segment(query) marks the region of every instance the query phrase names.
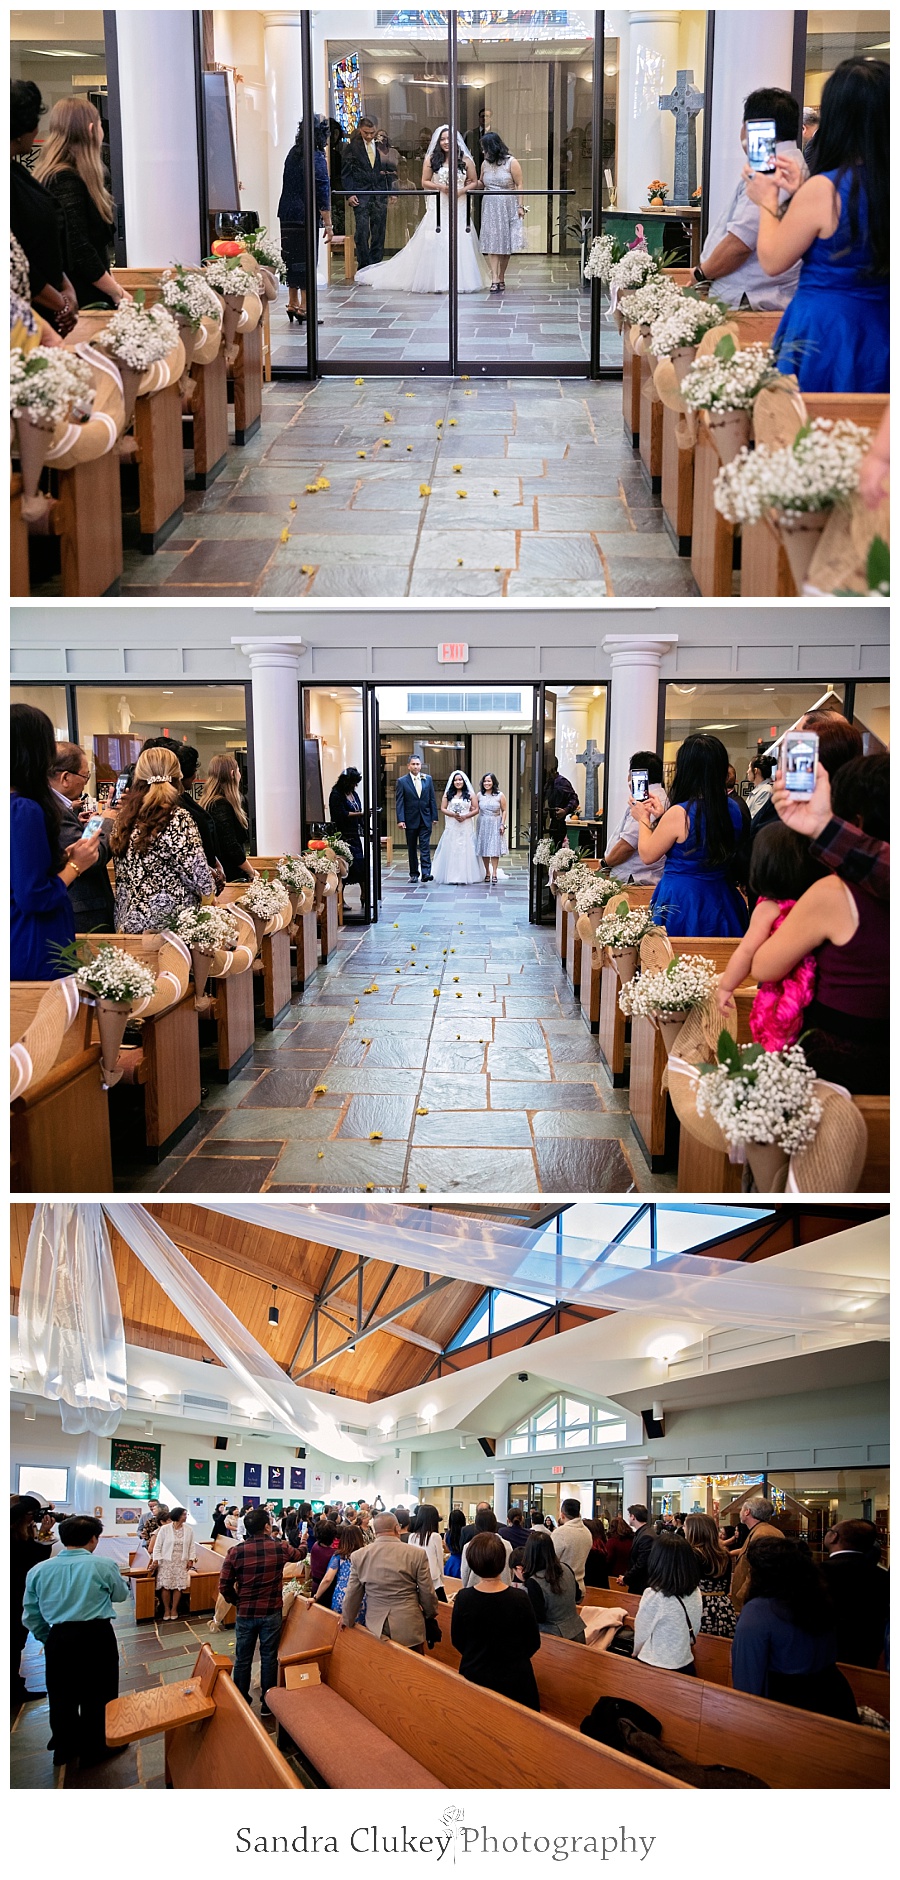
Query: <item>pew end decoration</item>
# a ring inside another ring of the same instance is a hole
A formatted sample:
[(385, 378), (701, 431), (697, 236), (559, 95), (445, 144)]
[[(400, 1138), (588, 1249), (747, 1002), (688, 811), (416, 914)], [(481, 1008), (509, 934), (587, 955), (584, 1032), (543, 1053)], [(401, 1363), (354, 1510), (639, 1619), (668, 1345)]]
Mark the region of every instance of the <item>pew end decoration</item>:
[(587, 880), (577, 884), (575, 895), (576, 931), (583, 944), (592, 946), (596, 945), (596, 931), (612, 898), (621, 892), (621, 885), (614, 877), (597, 872), (590, 872)]
[(205, 990), (209, 977), (220, 977), (227, 970), (240, 941), (240, 924), (229, 909), (213, 905), (184, 910), (178, 915), (176, 926), (177, 935), (190, 947), (195, 993), (195, 1006), (198, 1011), (206, 1011), (212, 1002)]
[(658, 263), (644, 245), (626, 249), (625, 254), (611, 265), (609, 272), (610, 302), (614, 320), (620, 334), (630, 317), (620, 303), (623, 296), (639, 289), (650, 279), (659, 273)]
[(40, 478), (54, 431), (71, 416), (78, 420), (86, 419), (92, 410), (95, 396), (93, 375), (89, 367), (74, 353), (63, 348), (36, 347), (26, 354), (21, 348), (12, 348), (10, 355), (10, 415), (16, 427), (18, 452), (25, 500), (37, 498)]
[(229, 258), (213, 256), (205, 263), (203, 272), (207, 283), (221, 299), (223, 307), (222, 335), (226, 356), (232, 355), (245, 296), (257, 294), (257, 279), (242, 264), (240, 256)]
[(302, 916), (312, 911), (315, 897), (315, 876), (308, 866), (297, 856), (284, 855), (279, 859), (276, 869), (276, 876), (288, 893), (295, 923)]
[(595, 945), (606, 948), (610, 958), (623, 984), (632, 980), (637, 970), (638, 955), (641, 943), (657, 924), (650, 907), (632, 908), (625, 896), (613, 906), (611, 902), (597, 926), (594, 938)]
[(315, 904), (318, 909), (327, 895), (336, 893), (338, 884), (338, 872), (336, 866), (336, 856), (328, 844), (311, 844), (301, 857), (302, 862), (313, 876), (315, 884)]
[(113, 1088), (121, 1079), (124, 1073), (118, 1061), (125, 1030), (130, 1019), (145, 1012), (157, 988), (157, 975), (125, 948), (104, 941), (94, 952), (87, 949), (84, 942), (76, 940), (71, 946), (59, 951), (60, 964), (74, 970), (75, 980), (83, 1001), (94, 1008), (101, 1044), (101, 1067), (105, 1088)]
[(868, 429), (849, 420), (816, 419), (801, 426), (791, 444), (776, 447), (758, 443), (754, 450), (744, 448), (735, 460), (720, 469), (714, 487), (714, 503), (718, 512), (731, 524), (750, 524), (766, 519), (776, 531), (785, 550), (796, 587), (801, 592), (820, 537), (835, 507), (848, 504), (857, 489), (861, 462), (872, 441)]
[(548, 870), (552, 859), (557, 851), (559, 845), (555, 843), (552, 837), (548, 835), (541, 838), (536, 845), (534, 853), (534, 865)]
[(176, 263), (162, 276), (160, 302), (175, 319), (185, 351), (186, 367), (189, 372), (197, 344), (202, 334), (204, 322), (222, 323), (222, 303), (199, 270), (186, 268), (180, 263)]
[(651, 352), (650, 339), (652, 326), (664, 313), (681, 300), (683, 292), (669, 278), (661, 274), (653, 274), (633, 292), (629, 292), (619, 303), (619, 308), (632, 329), (631, 339), (632, 349), (636, 354)]
[(281, 248), (263, 225), (243, 236), (244, 251), (255, 260), (264, 277), (265, 297), (272, 300), (277, 296), (277, 281), (285, 281), (287, 272)]
[(656, 359), (670, 358), (680, 385), (695, 362), (697, 346), (707, 331), (722, 326), (727, 318), (727, 310), (724, 304), (712, 298), (702, 298), (694, 292), (673, 290), (670, 298), (663, 303), (656, 318), (652, 320), (647, 349)]
[(620, 1009), (626, 1017), (644, 1017), (652, 1021), (661, 1034), (668, 1055), (672, 1050), (689, 1014), (714, 997), (718, 976), (715, 963), (699, 955), (674, 955), (664, 967), (653, 970), (643, 969), (638, 976), (620, 986), (618, 1000)]
[(148, 308), (144, 303), (143, 289), (138, 291), (132, 303), (120, 305), (97, 335), (96, 343), (116, 365), (121, 379), (125, 414), (125, 430), (131, 423), (142, 377), (148, 369), (174, 351), (179, 345), (179, 331), (177, 321), (161, 301)]
[(64, 1038), (76, 1021), (81, 1004), (79, 989), (74, 975), (52, 981), (42, 996), (36, 1010), (19, 1037), (15, 1037), (15, 1024), (10, 1049), (11, 1086), (9, 1099), (12, 1103), (34, 1084), (40, 1082), (56, 1064)]
[(680, 381), (681, 398), (690, 412), (702, 411), (722, 466), (731, 463), (750, 442), (752, 412), (756, 398), (778, 376), (771, 348), (758, 343), (739, 348), (730, 332), (725, 332), (718, 341), (712, 354), (697, 356)]
[(278, 931), (287, 923), (284, 916), (292, 914), (289, 893), (280, 880), (262, 878), (251, 883), (236, 903), (252, 917), (257, 939), (258, 950), (262, 952), (262, 941), (266, 935)]
[(328, 845), (335, 857), (337, 873), (341, 879), (345, 880), (353, 861), (353, 852), (348, 843), (340, 835), (332, 834), (328, 836)]
[[(567, 844), (552, 851), (547, 864), (550, 890), (556, 896), (566, 892), (564, 877), (571, 868), (580, 862), (580, 852), (569, 848)], [(544, 840), (550, 841), (550, 837)]]
[(610, 285), (612, 271), (628, 252), (625, 244), (609, 234), (603, 234), (592, 241), (588, 258), (584, 270), (584, 279), (597, 279), (604, 285)]
[(816, 1092), (816, 1076), (799, 1044), (780, 1052), (767, 1052), (758, 1044), (741, 1046), (725, 1031), (719, 1037), (717, 1063), (698, 1066), (700, 1077), (696, 1095), (698, 1117), (709, 1117), (723, 1135), (730, 1152), (737, 1151), (748, 1161), (758, 1192), (776, 1192), (785, 1190), (791, 1156), (806, 1149), (814, 1140), (822, 1115), (822, 1104)]

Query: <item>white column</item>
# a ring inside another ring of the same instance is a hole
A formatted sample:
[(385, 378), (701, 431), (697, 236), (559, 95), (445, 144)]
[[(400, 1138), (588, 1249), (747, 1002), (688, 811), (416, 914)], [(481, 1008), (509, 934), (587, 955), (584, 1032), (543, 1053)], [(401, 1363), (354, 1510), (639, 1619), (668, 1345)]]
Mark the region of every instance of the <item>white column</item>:
[(298, 852), (302, 842), (300, 782), (299, 663), (302, 640), (298, 637), (281, 639), (233, 640), (249, 660), (251, 672), (257, 831), (258, 852), (264, 856)]
[(630, 12), (624, 82), (620, 92), (620, 109), (627, 123), (624, 166), (619, 188), (618, 207), (633, 212), (647, 207), (647, 185), (656, 178), (668, 183), (671, 195), (674, 178), (674, 116), (659, 110), (659, 96), (675, 87), (678, 58), (680, 15), (678, 11), (650, 9)]
[(710, 228), (731, 201), (745, 161), (739, 140), (745, 99), (754, 89), (774, 87), (791, 90), (794, 16), (791, 10), (765, 12), (764, 31), (760, 12), (730, 11), (721, 7), (716, 10), (712, 107), (711, 148), (715, 154), (708, 183)]
[(493, 1490), (493, 1506), (495, 1514), (499, 1523), (503, 1524), (506, 1520), (509, 1497), (510, 1478), (508, 1468), (492, 1472)]
[(263, 13), (266, 87), (268, 106), (268, 199), (266, 219), (268, 228), (277, 233), (277, 207), (281, 192), (284, 161), (295, 140), (298, 126), (302, 116), (302, 93), (300, 19), (299, 11)]
[(648, 1505), (648, 1478), (650, 1459), (647, 1455), (619, 1459), (623, 1472), (623, 1516), (627, 1515), (628, 1505), (633, 1504)]
[(129, 267), (159, 266), (175, 260), (194, 266), (202, 259), (192, 16), (191, 11), (130, 11), (122, 8), (116, 14), (121, 112), (127, 255)]
[(653, 636), (621, 634), (605, 636), (602, 649), (609, 655), (611, 671), (611, 703), (608, 766), (608, 829), (614, 829), (627, 805), (630, 757), (638, 750), (656, 750), (661, 659), (677, 644), (678, 634)]

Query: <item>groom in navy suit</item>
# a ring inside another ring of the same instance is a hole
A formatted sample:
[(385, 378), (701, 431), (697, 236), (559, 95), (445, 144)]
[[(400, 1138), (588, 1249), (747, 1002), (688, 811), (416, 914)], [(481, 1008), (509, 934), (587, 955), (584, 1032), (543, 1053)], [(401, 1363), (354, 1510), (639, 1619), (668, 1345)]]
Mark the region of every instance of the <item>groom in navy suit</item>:
[(411, 756), (408, 763), (408, 774), (398, 780), (396, 787), (396, 813), (399, 826), (406, 836), (409, 859), (409, 882), (418, 882), (420, 859), (422, 879), (425, 883), (431, 880), (431, 829), (438, 819), (438, 810), (433, 783), (430, 776), (422, 776), (420, 758)]

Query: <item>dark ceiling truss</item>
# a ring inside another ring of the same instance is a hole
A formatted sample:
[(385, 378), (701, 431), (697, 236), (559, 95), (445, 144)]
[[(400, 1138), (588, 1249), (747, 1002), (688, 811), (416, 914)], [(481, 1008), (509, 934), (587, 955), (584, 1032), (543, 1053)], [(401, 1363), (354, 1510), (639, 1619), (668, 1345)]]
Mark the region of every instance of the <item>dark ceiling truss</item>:
[[(364, 1307), (364, 1284), (366, 1271), (372, 1263), (364, 1256), (359, 1257), (350, 1272), (334, 1278), (344, 1254), (342, 1250), (335, 1254), (322, 1287), (317, 1295), (288, 1369), (294, 1382), (300, 1383), (330, 1362), (355, 1349), (362, 1340), (379, 1332), (385, 1332), (439, 1354), (439, 1348), (434, 1341), (400, 1323), (400, 1315), (432, 1299), (457, 1281), (450, 1276), (434, 1278), (428, 1272), (422, 1275), (424, 1283), (417, 1292), (399, 1301), (385, 1313), (378, 1311), (400, 1268), (392, 1265), (368, 1308)], [(325, 1303), (339, 1295), (342, 1304), (347, 1304), (347, 1289), (355, 1283), (355, 1322), (350, 1333)], [(344, 1335), (342, 1343), (320, 1352), (320, 1332), (323, 1319), (337, 1326)], [(299, 1370), (300, 1355), (311, 1333), (312, 1337), (312, 1362)]]

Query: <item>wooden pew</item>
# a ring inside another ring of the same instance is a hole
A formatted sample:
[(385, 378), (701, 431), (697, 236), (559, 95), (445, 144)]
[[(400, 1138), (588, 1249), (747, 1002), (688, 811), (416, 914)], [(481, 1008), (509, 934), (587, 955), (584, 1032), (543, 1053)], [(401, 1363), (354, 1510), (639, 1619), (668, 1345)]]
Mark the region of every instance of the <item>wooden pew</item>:
[(888, 1096), (875, 1096), (857, 1095), (853, 1100), (865, 1119), (869, 1139), (867, 1156), (857, 1191), (863, 1193), (888, 1193), (890, 1189), (890, 1100)]
[(337, 945), (339, 928), (338, 909), (338, 893), (324, 894), (316, 910), (318, 929), (319, 952), (321, 963), (325, 964)]
[(556, 898), (555, 907), (555, 926), (557, 954), (564, 967), (567, 955), (567, 936), (569, 920), (569, 915), (563, 904), (563, 897), (560, 893)]
[[(680, 556), (690, 556), (692, 547), (694, 474), (694, 449), (679, 449), (676, 439), (679, 413), (666, 405), (663, 410), (662, 433), (661, 497), (664, 525)], [(728, 326), (737, 329), (737, 344), (741, 347), (756, 343), (768, 345), (773, 337), (781, 318), (780, 314), (737, 309), (728, 315)]]
[[(11, 1103), (11, 1187), (15, 1193), (64, 1194), (113, 1191), (108, 1099), (102, 1081), (100, 1044), (90, 1042), (91, 1016), (87, 1008), (82, 1008), (62, 1039), (54, 1064)], [(11, 982), (10, 1043), (22, 1040), (52, 982)]]
[[(795, 597), (798, 592), (787, 557), (776, 530), (768, 519), (764, 519), (758, 523), (742, 526), (740, 597)], [(808, 420), (819, 418), (835, 419), (848, 418), (874, 432), (878, 428), (888, 404), (888, 395), (824, 394), (803, 394)]]
[(225, 467), (229, 440), (227, 367), (221, 346), (210, 364), (194, 362), (191, 368), (191, 378), (194, 388), (191, 398), (191, 418), (193, 465), (192, 488), (206, 490)]
[[(299, 1789), (302, 1785), (251, 1708), (233, 1685), (231, 1660), (203, 1645), (194, 1668), (203, 1695), (214, 1703), (213, 1714), (202, 1720), (165, 1728), (166, 1787), (198, 1789)], [(130, 1694), (133, 1706), (139, 1708), (135, 1700), (156, 1699), (157, 1691)]]
[(654, 374), (656, 362), (643, 354), (639, 356), (640, 372), (639, 453), (645, 479), (652, 492), (659, 493), (661, 489), (662, 474), (663, 420), (664, 406), (655, 385)]
[[(198, 1018), (190, 982), (181, 998), (161, 1011), (141, 1019), (142, 1033), (141, 1057), (134, 1081), (144, 1089), (145, 1138), (150, 1160), (161, 1162), (196, 1121), (201, 1099)], [(77, 936), (78, 942), (94, 950), (110, 940), (147, 964), (153, 964), (147, 942), (152, 936), (119, 934), (113, 936), (89, 934)]]
[(340, 1616), (323, 1605), (301, 1595), (296, 1595), (291, 1605), (281, 1633), (278, 1650), (278, 1685), (285, 1685), (285, 1667), (296, 1664), (322, 1663), (332, 1651), (340, 1629)]
[[(287, 928), (272, 934), (264, 934), (261, 941), (259, 955), (262, 965), (263, 997), (263, 1023), (266, 1029), (273, 1030), (289, 1006), (291, 998), (291, 947)], [(246, 883), (230, 883), (218, 894), (217, 903), (224, 906), (239, 899), (246, 889)], [(252, 978), (251, 974), (240, 976)]]
[[(341, 1630), (323, 1669), (327, 1685), (441, 1783), (454, 1788), (682, 1788), (686, 1786), (592, 1742), (564, 1724), (462, 1681), (456, 1673), (387, 1640), (374, 1639), (359, 1627)], [(350, 1766), (347, 1786), (356, 1786)], [(299, 1703), (312, 1694), (302, 1692)]]
[[(575, 1731), (603, 1695), (629, 1699), (645, 1708), (662, 1723), (664, 1745), (698, 1763), (725, 1763), (759, 1777), (771, 1787), (827, 1787), (876, 1788), (888, 1785), (889, 1737), (873, 1729), (804, 1712), (697, 1678), (691, 1679), (569, 1641), (543, 1634), (540, 1649), (532, 1660), (540, 1696), (542, 1717), (553, 1718)], [(448, 1670), (460, 1661), (450, 1641), (450, 1608), (440, 1607), (441, 1662)]]
[[(631, 1022), (631, 1055), (629, 1085), (629, 1104), (631, 1128), (655, 1173), (662, 1170), (671, 1158), (674, 1116), (669, 1107), (667, 1094), (662, 1085), (662, 1076), (667, 1060), (667, 1051), (658, 1028), (647, 1018), (634, 1017)], [(712, 960), (721, 972), (739, 942), (735, 939), (671, 935), (670, 939), (676, 954), (688, 953), (701, 955)]]
[(735, 561), (735, 526), (724, 519), (714, 507), (713, 487), (721, 465), (718, 453), (702, 416), (698, 421), (694, 460), (691, 555), (691, 571), (699, 592), (703, 597), (732, 597)]
[(114, 449), (102, 456), (52, 473), (58, 496), (52, 526), (60, 541), (62, 589), (66, 597), (101, 596), (117, 592), (124, 565), (122, 526), (121, 484), (118, 455)]
[(208, 990), (214, 998), (214, 1015), (217, 1028), (218, 1080), (225, 1083), (231, 1082), (251, 1059), (255, 1040), (254, 979), (252, 970), (208, 981)]
[(28, 597), (30, 593), (29, 543), (27, 525), (22, 514), (22, 477), (16, 473), (11, 476), (10, 501), (10, 593), (12, 597)]
[(633, 449), (638, 447), (640, 439), (641, 383), (640, 376), (640, 355), (634, 356), (630, 338), (631, 328), (626, 321), (622, 334), (623, 353), (622, 368), (622, 394), (623, 426), (626, 438)]
[[(578, 914), (571, 913), (566, 916), (566, 939), (565, 962), (566, 977), (576, 1002), (580, 1002), (581, 994), (583, 946), (581, 938), (577, 931)], [(586, 857), (582, 859), (584, 866), (594, 872), (600, 872), (600, 861)]]
[[(613, 967), (601, 967), (597, 949), (583, 947), (581, 958), (581, 996), (582, 1014), (589, 1024), (590, 1030), (597, 1033), (603, 1059), (615, 1085), (621, 1085), (626, 1081), (625, 1054), (628, 1022), (618, 1006), (619, 979)], [(633, 907), (649, 905), (654, 889), (650, 886), (625, 886), (621, 890)]]
[(145, 554), (154, 554), (183, 519), (185, 486), (182, 429), (182, 398), (179, 384), (174, 383), (151, 395), (138, 398), (135, 405), (134, 428), (139, 485), (140, 549)]
[(261, 424), (263, 373), (263, 336), (261, 323), (251, 331), (240, 331), (236, 337), (237, 352), (230, 375), (233, 391), (235, 428), (234, 441), (239, 446), (245, 445), (258, 431)]

